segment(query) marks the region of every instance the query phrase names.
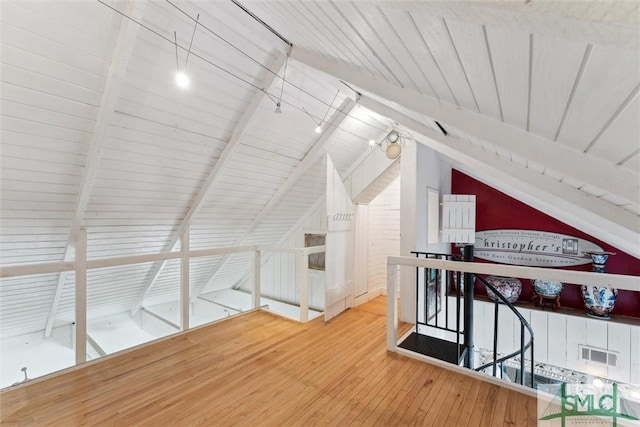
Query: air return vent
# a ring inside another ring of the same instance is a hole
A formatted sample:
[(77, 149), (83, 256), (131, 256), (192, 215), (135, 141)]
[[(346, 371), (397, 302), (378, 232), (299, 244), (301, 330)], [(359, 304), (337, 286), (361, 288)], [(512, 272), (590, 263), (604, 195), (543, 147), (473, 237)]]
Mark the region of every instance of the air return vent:
[(609, 352), (605, 350), (598, 349), (585, 346), (579, 346), (580, 356), (581, 360), (585, 360), (611, 366), (617, 366), (617, 354), (613, 352)]

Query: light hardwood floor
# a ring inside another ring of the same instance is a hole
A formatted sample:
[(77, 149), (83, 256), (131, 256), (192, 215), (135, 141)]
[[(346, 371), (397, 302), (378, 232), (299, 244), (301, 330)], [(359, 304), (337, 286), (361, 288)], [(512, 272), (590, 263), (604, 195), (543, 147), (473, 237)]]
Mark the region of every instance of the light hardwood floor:
[(125, 426), (139, 425), (160, 426), (218, 425), (223, 426), (382, 425), (465, 426), (536, 425), (536, 402), (534, 398), (437, 367), (385, 351), (385, 299), (381, 297), (359, 307), (349, 310), (326, 324), (320, 318), (303, 325), (263, 312), (254, 312), (138, 349), (86, 367), (0, 394), (0, 425), (102, 425)]

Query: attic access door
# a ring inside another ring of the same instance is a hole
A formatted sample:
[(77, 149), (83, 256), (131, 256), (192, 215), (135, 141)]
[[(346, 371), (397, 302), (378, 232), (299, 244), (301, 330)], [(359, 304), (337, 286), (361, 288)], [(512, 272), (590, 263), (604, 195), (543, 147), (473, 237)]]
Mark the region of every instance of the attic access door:
[(354, 240), (354, 206), (344, 185), (328, 154), (327, 157), (327, 184), (326, 188), (327, 226), (325, 261), (326, 295), (325, 322), (336, 316), (351, 306), (353, 302)]

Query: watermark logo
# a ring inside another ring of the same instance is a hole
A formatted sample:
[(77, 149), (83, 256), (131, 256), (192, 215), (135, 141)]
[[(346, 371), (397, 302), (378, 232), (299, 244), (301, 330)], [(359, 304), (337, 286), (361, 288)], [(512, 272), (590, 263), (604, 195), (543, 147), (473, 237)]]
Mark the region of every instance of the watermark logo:
[(543, 427), (562, 426), (609, 426), (613, 427), (640, 426), (640, 401), (630, 400), (621, 395), (618, 384), (604, 384), (600, 385), (588, 384), (564, 384), (540, 385), (538, 391), (538, 426)]

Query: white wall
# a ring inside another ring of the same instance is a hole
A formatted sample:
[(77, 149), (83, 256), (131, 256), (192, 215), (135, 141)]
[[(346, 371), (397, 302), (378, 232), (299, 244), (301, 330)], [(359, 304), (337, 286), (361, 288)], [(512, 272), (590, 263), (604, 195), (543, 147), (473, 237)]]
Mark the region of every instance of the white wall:
[[(443, 194), (449, 194), (451, 190), (451, 164), (442, 156), (422, 144), (408, 141), (403, 150), (401, 162), (401, 177), (402, 181), (400, 198), (401, 208), (401, 218), (400, 229), (401, 235), (400, 256), (412, 256), (411, 251), (443, 252), (448, 253), (450, 248), (448, 243), (441, 243), (427, 244), (427, 189), (431, 188), (439, 191), (441, 201)], [(409, 322), (415, 322), (415, 269), (404, 267), (400, 269), (401, 320)]]
[[(358, 166), (344, 180), (345, 185), (351, 196), (351, 199), (358, 203), (361, 202), (360, 196), (370, 200), (368, 194), (372, 191), (377, 192), (378, 184), (380, 182), (382, 186), (394, 179), (392, 175), (387, 179), (385, 175), (387, 171), (393, 171), (393, 165), (398, 161), (387, 158), (384, 152), (374, 147)], [(394, 172), (397, 176), (397, 171)]]
[(327, 225), (325, 261), (325, 282), (326, 290), (325, 313), (325, 320), (329, 320), (348, 308), (353, 306), (354, 288), (354, 256), (355, 252), (354, 243), (355, 206), (351, 198), (350, 192), (346, 188), (342, 179), (333, 164), (331, 158), (327, 153), (327, 182), (326, 191)]
[[(416, 234), (416, 250), (427, 252), (449, 252), (450, 248), (450, 243), (442, 243), (428, 244), (427, 227), (427, 189), (430, 188), (439, 191), (440, 195), (440, 203), (442, 200), (442, 195), (451, 193), (451, 173), (452, 169), (451, 165), (445, 158), (429, 148), (421, 144), (417, 144), (417, 152), (418, 156), (416, 180), (416, 224), (415, 228)], [(435, 239), (440, 242), (439, 234)], [(442, 210), (438, 205), (438, 211)]]
[[(263, 252), (261, 270), (261, 295), (276, 300), (295, 304), (299, 304), (299, 287), (297, 283), (297, 271), (296, 256), (292, 254), (271, 252)], [(304, 233), (326, 234), (326, 212), (325, 203), (320, 203), (312, 213), (300, 224), (289, 233), (279, 246), (294, 248), (304, 248)], [(315, 308), (324, 309), (325, 300), (324, 279), (324, 272), (309, 270), (309, 306)], [(245, 290), (251, 290), (251, 281), (244, 281), (241, 288)]]
[[(297, 278), (295, 256), (289, 254), (271, 253), (266, 252), (262, 254), (261, 283), (262, 295), (277, 300), (299, 304), (299, 289), (297, 285)], [(394, 160), (389, 160), (381, 150), (373, 149), (347, 173), (343, 181), (353, 200), (371, 189), (373, 184), (378, 183), (382, 185), (388, 180), (392, 180), (393, 174), (388, 172), (393, 168)], [(315, 209), (304, 218), (279, 242), (278, 246), (287, 247), (304, 247), (304, 233), (326, 234), (326, 205), (323, 200)], [(309, 277), (309, 301), (310, 307), (323, 309), (325, 305), (324, 272), (312, 271)], [(365, 270), (364, 275), (356, 273), (355, 286), (361, 285), (364, 278), (365, 282), (367, 277)], [(240, 287), (245, 290), (250, 290), (250, 281), (244, 279)], [(356, 290), (356, 295), (362, 292)]]
[[(356, 298), (355, 304), (357, 305), (361, 302), (358, 298), (368, 293), (368, 271), (369, 235), (368, 214), (369, 204), (355, 204), (355, 210), (356, 214), (355, 218), (354, 267), (354, 295)], [(362, 302), (366, 302), (370, 298), (366, 297)]]
[(400, 254), (400, 177), (398, 177), (371, 202), (368, 207), (368, 233), (367, 280), (368, 286), (366, 291), (370, 292), (380, 289), (386, 289), (387, 272), (386, 260), (388, 256), (392, 255), (396, 256)]

